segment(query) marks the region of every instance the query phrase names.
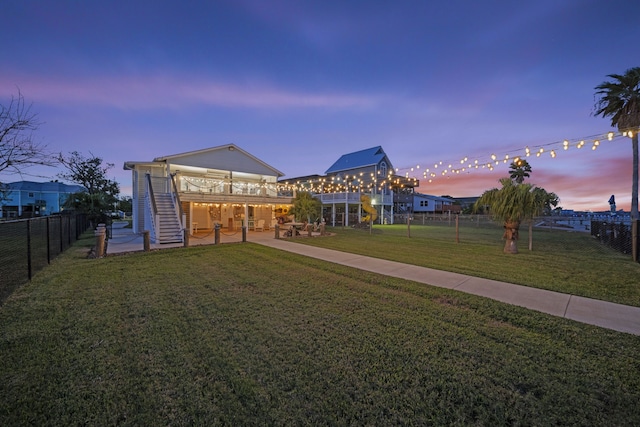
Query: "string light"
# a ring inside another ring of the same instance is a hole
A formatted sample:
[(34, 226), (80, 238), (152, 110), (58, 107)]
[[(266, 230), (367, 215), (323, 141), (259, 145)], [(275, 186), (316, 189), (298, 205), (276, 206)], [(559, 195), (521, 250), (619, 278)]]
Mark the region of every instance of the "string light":
[[(596, 150), (600, 145), (600, 141), (605, 138), (609, 141), (613, 141), (620, 136), (626, 137), (627, 136), (632, 137), (635, 130), (631, 130), (623, 130), (619, 132), (615, 132), (611, 131), (600, 134), (582, 138), (571, 139), (567, 139), (531, 147), (526, 146), (522, 149), (514, 150), (504, 155), (501, 160), (495, 152), (487, 156), (490, 160), (484, 160), (476, 158), (473, 162), (467, 162), (468, 157), (464, 157), (459, 161), (460, 167), (454, 168), (451, 163), (445, 163), (449, 166), (439, 175), (456, 174), (466, 171), (470, 171), (472, 167), (476, 169), (485, 169), (492, 170), (501, 163), (507, 163), (513, 158), (515, 162), (523, 157), (530, 157), (535, 150), (536, 157), (541, 157), (546, 151), (553, 160), (557, 157), (557, 151), (561, 148), (566, 151), (573, 147), (580, 149), (585, 145), (587, 140), (593, 141), (592, 146), (592, 150)], [(442, 160), (434, 163), (435, 169), (444, 164)], [(436, 174), (424, 174), (424, 178), (429, 177), (434, 178)]]
[[(418, 179), (411, 176), (412, 173), (422, 171), (422, 176), (428, 183), (432, 183), (437, 176), (446, 176), (463, 172), (469, 172), (473, 169), (486, 169), (493, 171), (495, 165), (499, 165), (501, 161), (496, 154), (492, 153), (485, 159), (481, 156), (470, 162), (466, 156), (459, 160), (460, 167), (454, 168), (452, 163), (442, 161), (438, 161), (433, 164), (433, 171), (418, 164), (409, 168), (395, 168), (395, 176), (392, 169), (388, 173), (385, 180), (379, 181), (372, 172), (370, 182), (366, 182), (356, 176), (332, 176), (329, 184), (324, 178), (303, 183), (298, 181), (294, 184), (286, 183), (255, 183), (244, 184), (251, 192), (251, 188), (265, 188), (267, 192), (283, 190), (288, 191), (304, 190), (319, 193), (372, 190), (376, 188), (381, 191), (403, 185), (398, 177), (401, 171), (405, 171), (403, 179), (410, 180), (417, 185)], [(567, 139), (531, 147), (527, 146), (522, 149), (513, 150), (502, 157), (502, 163), (507, 163), (511, 158), (516, 163), (524, 157), (529, 157), (534, 150), (538, 158), (545, 152), (549, 152), (549, 156), (554, 159), (557, 157), (557, 150), (561, 148), (566, 151), (573, 147), (579, 149), (583, 147), (588, 139), (592, 141), (592, 150), (596, 150), (600, 145), (600, 141), (605, 138), (609, 141), (613, 141), (619, 137), (633, 137), (633, 130), (626, 130), (618, 132), (608, 132), (583, 138)], [(207, 183), (195, 180), (187, 184), (198, 191), (200, 187), (205, 187), (229, 184), (229, 180), (212, 179)], [(439, 174), (435, 173), (442, 165), (447, 165)], [(380, 170), (377, 175), (381, 175)], [(361, 178), (364, 173), (360, 173)]]

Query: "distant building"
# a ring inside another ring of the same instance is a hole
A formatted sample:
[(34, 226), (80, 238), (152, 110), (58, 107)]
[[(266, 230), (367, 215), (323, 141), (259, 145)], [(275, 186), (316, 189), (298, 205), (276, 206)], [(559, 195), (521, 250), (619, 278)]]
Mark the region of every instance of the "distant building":
[(70, 185), (58, 182), (42, 182), (21, 181), (5, 184), (2, 194), (0, 194), (0, 218), (15, 218), (41, 216), (51, 215), (62, 211), (62, 207), (71, 194), (85, 191), (84, 187), (77, 185)]
[(454, 204), (456, 200), (449, 198), (423, 194), (419, 193), (413, 193), (413, 213), (444, 213), (448, 212), (455, 213), (459, 213), (461, 209), (459, 204)]

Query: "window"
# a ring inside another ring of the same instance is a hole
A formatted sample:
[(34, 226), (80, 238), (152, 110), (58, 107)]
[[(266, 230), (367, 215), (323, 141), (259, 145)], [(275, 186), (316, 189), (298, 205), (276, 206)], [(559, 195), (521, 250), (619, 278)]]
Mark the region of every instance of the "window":
[(34, 198), (34, 194), (33, 192), (29, 192), (28, 195), (29, 198)]
[(428, 205), (428, 200), (421, 200), (420, 202), (420, 206), (423, 207), (429, 206)]
[(386, 162), (382, 161), (380, 164), (380, 174), (382, 177), (386, 177), (387, 173), (387, 166)]

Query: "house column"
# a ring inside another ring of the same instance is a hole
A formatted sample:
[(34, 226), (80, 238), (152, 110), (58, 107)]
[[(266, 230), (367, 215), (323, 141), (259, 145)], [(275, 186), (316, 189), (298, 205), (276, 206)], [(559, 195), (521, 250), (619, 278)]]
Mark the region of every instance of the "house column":
[(332, 205), (331, 215), (332, 226), (335, 227), (336, 215), (336, 210), (335, 201)]
[[(349, 224), (349, 212), (348, 208), (349, 204), (348, 201), (349, 200), (345, 201), (345, 206), (344, 221), (343, 226), (348, 226)], [(348, 198), (348, 194), (347, 192), (347, 196)]]

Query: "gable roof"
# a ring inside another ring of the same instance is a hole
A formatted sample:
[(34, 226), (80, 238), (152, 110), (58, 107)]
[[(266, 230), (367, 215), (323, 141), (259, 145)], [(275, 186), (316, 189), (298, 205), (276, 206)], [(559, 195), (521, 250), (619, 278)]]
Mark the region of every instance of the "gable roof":
[[(256, 157), (238, 147), (234, 144), (228, 144), (204, 149), (158, 157), (152, 160), (157, 163), (182, 164), (190, 166), (212, 169), (229, 170), (267, 175), (283, 176), (284, 174)], [(125, 162), (124, 169), (130, 169), (137, 164), (149, 164), (149, 162)]]
[(384, 151), (381, 146), (374, 147), (343, 155), (325, 172), (326, 174), (335, 173), (346, 170), (370, 166), (378, 165), (382, 160), (386, 159), (387, 165), (390, 170), (392, 166)]

